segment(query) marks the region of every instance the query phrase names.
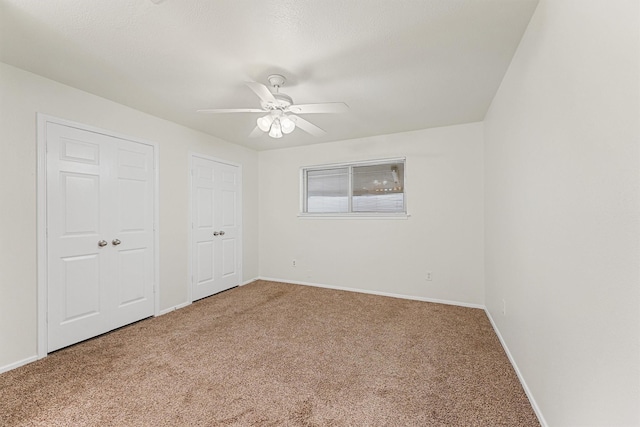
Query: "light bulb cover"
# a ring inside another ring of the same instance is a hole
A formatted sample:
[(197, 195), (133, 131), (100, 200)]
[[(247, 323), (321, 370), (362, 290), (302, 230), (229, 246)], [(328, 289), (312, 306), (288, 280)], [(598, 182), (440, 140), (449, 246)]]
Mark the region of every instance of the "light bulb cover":
[(295, 122), (288, 117), (289, 116), (284, 116), (280, 121), (280, 122), (282, 133), (287, 134), (292, 133), (295, 128)]
[(257, 118), (257, 125), (262, 132), (267, 132), (269, 131), (274, 120), (274, 119), (270, 114), (265, 116)]
[(281, 138), (283, 135), (279, 119), (275, 119), (272, 124), (269, 132), (269, 136), (273, 138)]

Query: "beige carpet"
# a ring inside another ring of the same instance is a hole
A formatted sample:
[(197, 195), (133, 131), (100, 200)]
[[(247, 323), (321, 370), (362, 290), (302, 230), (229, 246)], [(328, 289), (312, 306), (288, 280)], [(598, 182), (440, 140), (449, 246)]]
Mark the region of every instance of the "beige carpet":
[(539, 426), (534, 413), (483, 310), (294, 285), (260, 281), (199, 301), (188, 307), (157, 318), (148, 319), (50, 355), (45, 359), (0, 375), (0, 426), (214, 426), (218, 425), (299, 426)]

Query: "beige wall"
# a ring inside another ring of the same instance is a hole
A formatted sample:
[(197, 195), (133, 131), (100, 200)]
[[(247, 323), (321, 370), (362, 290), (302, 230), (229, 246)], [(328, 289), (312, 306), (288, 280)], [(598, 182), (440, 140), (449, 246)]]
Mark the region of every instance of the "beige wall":
[(1, 63), (0, 65), (0, 311), (0, 370), (34, 356), (37, 342), (36, 318), (36, 113), (38, 112), (159, 143), (160, 229), (160, 301), (162, 310), (187, 302), (188, 248), (188, 199), (189, 195), (188, 152), (193, 151), (238, 163), (243, 166), (243, 204), (244, 238), (243, 275), (245, 281), (258, 276), (258, 197), (257, 193), (258, 157), (256, 152), (183, 127)]
[[(260, 152), (260, 273), (262, 277), (410, 296), (480, 305), (484, 304), (483, 263), (483, 162), (482, 123), (471, 124), (293, 148)], [(300, 168), (305, 166), (406, 156), (406, 187), (409, 218), (404, 220), (394, 219), (311, 219), (298, 217), (300, 198)], [(433, 271), (433, 281), (425, 281), (426, 271)], [(291, 265), (293, 258), (298, 262), (294, 269)]]
[[(640, 251), (639, 244), (640, 194), (639, 189), (640, 95), (640, 3), (636, 0), (541, 0), (485, 120), (486, 255), (486, 304), (543, 416), (550, 426), (640, 426)], [(507, 306), (506, 317), (501, 314), (503, 298)]]

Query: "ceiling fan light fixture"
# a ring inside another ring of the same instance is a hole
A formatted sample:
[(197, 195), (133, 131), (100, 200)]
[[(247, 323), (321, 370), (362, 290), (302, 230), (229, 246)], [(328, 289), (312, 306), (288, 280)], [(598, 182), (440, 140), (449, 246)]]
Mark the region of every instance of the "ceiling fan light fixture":
[(274, 120), (274, 119), (270, 114), (265, 116), (257, 118), (257, 126), (264, 132), (269, 132), (270, 129)]
[[(344, 102), (338, 102), (307, 104), (295, 104), (290, 96), (278, 91), (284, 85), (286, 80), (284, 76), (277, 74), (267, 76), (271, 88), (254, 81), (245, 81), (246, 85), (260, 98), (260, 108), (221, 108), (196, 110), (197, 112), (221, 114), (232, 113), (261, 113), (266, 115), (256, 118), (256, 126), (248, 137), (255, 138), (267, 133), (271, 138), (282, 138), (284, 134), (290, 134), (297, 128), (304, 132), (316, 137), (322, 137), (326, 135), (325, 131), (300, 116), (302, 114), (315, 114), (344, 113), (350, 109)], [(149, 0), (161, 2), (166, 0)]]
[(290, 134), (295, 128), (295, 122), (287, 116), (284, 116), (280, 121), (279, 119), (282, 132), (282, 133), (286, 134)]
[(280, 120), (279, 119), (275, 119), (272, 124), (269, 132), (269, 136), (273, 138), (281, 138), (283, 135), (281, 127)]

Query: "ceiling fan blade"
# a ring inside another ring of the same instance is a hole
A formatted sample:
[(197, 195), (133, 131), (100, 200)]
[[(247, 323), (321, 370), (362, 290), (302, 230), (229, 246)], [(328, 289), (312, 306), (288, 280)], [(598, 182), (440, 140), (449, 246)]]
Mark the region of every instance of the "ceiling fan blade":
[(269, 89), (264, 85), (260, 83), (256, 82), (249, 81), (245, 82), (247, 86), (253, 90), (260, 99), (264, 102), (271, 103), (275, 103), (277, 102), (275, 98)]
[(295, 114), (325, 113), (343, 113), (349, 111), (348, 105), (342, 102), (337, 102), (333, 103), (304, 104), (297, 104), (291, 105), (287, 110)]
[(255, 138), (260, 136), (264, 134), (264, 133), (257, 125), (249, 135), (250, 138)]
[(319, 137), (325, 136), (326, 132), (317, 126), (306, 120), (300, 117), (294, 116), (289, 116), (295, 123), (297, 127), (306, 132), (314, 136)]
[(205, 109), (197, 110), (197, 112), (204, 113), (233, 113), (254, 112), (263, 112), (265, 111), (261, 109), (251, 108), (242, 108), (240, 109)]

